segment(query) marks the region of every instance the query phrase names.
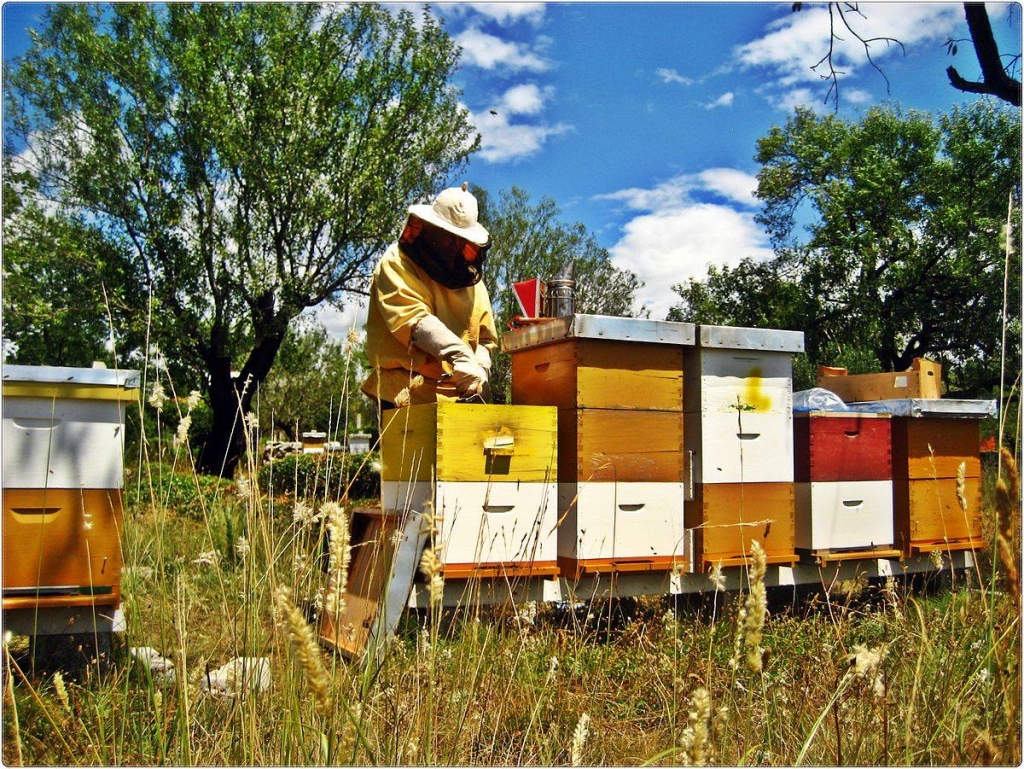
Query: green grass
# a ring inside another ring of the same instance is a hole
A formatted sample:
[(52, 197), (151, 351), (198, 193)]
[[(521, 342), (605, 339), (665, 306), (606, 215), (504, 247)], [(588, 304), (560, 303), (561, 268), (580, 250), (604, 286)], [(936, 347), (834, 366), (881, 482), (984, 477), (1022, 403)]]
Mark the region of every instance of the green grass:
[[(3, 758), (7, 764), (244, 764), (475, 765), (678, 764), (703, 722), (712, 764), (963, 764), (1020, 762), (1020, 618), (1012, 597), (994, 578), (989, 555), (975, 573), (930, 577), (927, 584), (850, 585), (846, 595), (794, 602), (790, 593), (770, 594), (762, 673), (730, 665), (740, 596), (717, 596), (717, 603), (681, 597), (651, 597), (593, 606), (479, 607), (461, 612), (408, 612), (381, 662), (352, 663), (321, 649), (331, 691), (329, 710), (317, 709), (306, 672), (271, 610), (275, 587), (286, 586), (296, 605), (313, 604), (326, 585), (317, 561), (323, 547), (321, 524), (301, 527), (292, 521), (293, 497), (268, 497), (250, 486), (197, 486), (200, 505), (161, 467), (156, 488), (177, 490), (171, 495), (126, 494), (124, 608), (128, 623), (123, 646), (153, 646), (175, 663), (176, 683), (153, 682), (117, 651), (101, 665), (83, 645), (86, 664), (67, 679), (68, 704), (63, 703), (53, 671), (41, 660), (33, 672), (24, 642), (7, 645)], [(239, 699), (212, 697), (199, 686), (204, 673), (238, 656), (269, 656), (274, 680), (269, 690)], [(877, 671), (859, 678), (850, 663), (855, 654), (885, 651)], [(710, 713), (695, 714), (696, 690), (709, 693)], [(243, 555), (234, 546), (242, 535), (250, 545)]]

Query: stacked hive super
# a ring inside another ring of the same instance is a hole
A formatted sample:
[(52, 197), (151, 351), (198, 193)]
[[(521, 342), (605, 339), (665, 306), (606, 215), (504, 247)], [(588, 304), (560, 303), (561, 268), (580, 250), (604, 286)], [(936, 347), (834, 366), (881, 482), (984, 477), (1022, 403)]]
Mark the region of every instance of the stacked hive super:
[(796, 498), (795, 539), (797, 549), (819, 562), (868, 557), (898, 557), (900, 552), (894, 549), (891, 421), (889, 414), (857, 413), (846, 411), (814, 411), (795, 414), (794, 431)]
[(686, 353), (685, 444), (692, 462), (693, 500), (686, 504), (686, 526), (695, 530), (695, 566), (701, 571), (716, 564), (737, 565), (746, 562), (754, 540), (764, 549), (769, 563), (791, 563), (795, 561), (793, 521), (794, 517), (792, 382), (792, 355), (803, 350), (802, 332), (701, 325), (696, 347)]
[(49, 610), (102, 606), (108, 616), (120, 604), (121, 544), (124, 420), (126, 403), (137, 400), (138, 372), (93, 369), (4, 365), (3, 370), (3, 604), (5, 622), (17, 621), (18, 612), (28, 613), (31, 632), (72, 632), (67, 628), (47, 631), (42, 620)]
[(683, 349), (694, 342), (694, 324), (576, 314), (534, 325), (522, 331), (504, 335), (502, 345), (512, 358), (512, 399), (515, 404), (541, 404), (558, 408), (558, 486), (559, 504), (558, 557), (563, 575), (571, 579), (595, 573), (689, 569), (689, 544), (684, 530), (683, 375)]
[(436, 543), (445, 579), (556, 575), (558, 571), (556, 558), (557, 496), (555, 481), (557, 461), (557, 416), (554, 408), (444, 402), (403, 408), (385, 412), (381, 438), (382, 466), (382, 506), (385, 513), (432, 510), (438, 534)]

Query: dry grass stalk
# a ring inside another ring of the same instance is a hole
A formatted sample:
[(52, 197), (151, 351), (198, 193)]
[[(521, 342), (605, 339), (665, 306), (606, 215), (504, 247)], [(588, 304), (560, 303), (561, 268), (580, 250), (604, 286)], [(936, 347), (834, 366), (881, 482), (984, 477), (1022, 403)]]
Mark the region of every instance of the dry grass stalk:
[(428, 543), (420, 562), (420, 569), (428, 581), (430, 601), (432, 607), (440, 604), (443, 599), (444, 592), (443, 565), (439, 555), (440, 522), (442, 517), (434, 513), (432, 503), (428, 501), (424, 504), (423, 519), (423, 526), (428, 536)]
[(751, 547), (749, 578), (749, 591), (744, 603), (739, 612), (737, 619), (737, 634), (735, 639), (733, 659), (729, 663), (734, 670), (738, 666), (741, 653), (745, 654), (747, 667), (753, 672), (758, 673), (762, 672), (762, 658), (764, 650), (760, 645), (767, 611), (767, 594), (764, 580), (767, 570), (767, 556), (759, 543), (753, 540)]
[(1019, 571), (1013, 545), (1013, 539), (1017, 524), (1016, 518), (1020, 493), (1018, 467), (1012, 455), (1005, 447), (1001, 449), (1002, 471), (997, 481), (995, 491), (995, 503), (998, 523), (997, 546), (999, 563), (1003, 573), (1007, 591), (1011, 594), (1018, 614), (1020, 610), (1020, 584)]
[(18, 710), (14, 692), (14, 677), (9, 664), (4, 688), (5, 719), (10, 722), (10, 741), (15, 745), (16, 765), (24, 765)]
[(275, 595), (275, 609), (280, 622), (288, 636), (292, 648), (314, 696), (318, 712), (325, 716), (330, 710), (330, 680), (322, 659), (319, 646), (313, 631), (291, 599), (287, 588), (283, 586), (277, 588)]

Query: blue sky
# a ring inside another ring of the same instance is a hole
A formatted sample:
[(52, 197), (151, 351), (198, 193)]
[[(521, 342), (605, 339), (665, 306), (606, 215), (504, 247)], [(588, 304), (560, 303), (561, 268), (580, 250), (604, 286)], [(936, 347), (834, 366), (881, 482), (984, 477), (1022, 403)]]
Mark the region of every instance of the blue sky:
[[(525, 189), (535, 202), (546, 196), (557, 202), (565, 221), (584, 223), (619, 266), (635, 271), (646, 284), (637, 298), (662, 319), (675, 300), (670, 285), (705, 273), (708, 264), (734, 264), (744, 257), (766, 258), (772, 253), (755, 219), (755, 144), (773, 125), (782, 125), (797, 104), (829, 113), (834, 106), (823, 103), (829, 86), (811, 67), (827, 53), (829, 21), (826, 6), (806, 4), (795, 14), (790, 3), (441, 3), (433, 7), (464, 51), (456, 82), (483, 142), (463, 179), (496, 195), (514, 185)], [(946, 39), (968, 36), (961, 3), (909, 3), (861, 3), (856, 27), (863, 37), (887, 36), (898, 39), (904, 47), (877, 41), (870, 50), (884, 77), (868, 64), (861, 45), (846, 32), (836, 51), (841, 71), (839, 116), (852, 119), (872, 105), (890, 102), (905, 108), (940, 113), (977, 98), (951, 89), (945, 71), (951, 63), (969, 80), (979, 76), (972, 46), (960, 43), (956, 56), (946, 53)], [(26, 28), (35, 24), (43, 6), (10, 2), (3, 6), (4, 60), (23, 49)], [(989, 3), (989, 14), (1003, 52), (1020, 53), (1021, 7)], [(339, 332), (359, 317), (355, 310), (322, 314), (329, 326)]]

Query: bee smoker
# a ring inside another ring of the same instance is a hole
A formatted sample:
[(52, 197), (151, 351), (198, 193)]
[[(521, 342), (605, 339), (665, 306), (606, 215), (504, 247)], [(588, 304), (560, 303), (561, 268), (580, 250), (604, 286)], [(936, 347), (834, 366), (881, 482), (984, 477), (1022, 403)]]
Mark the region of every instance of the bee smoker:
[(572, 276), (573, 272), (573, 261), (571, 261), (561, 269), (556, 276), (547, 281), (547, 290), (544, 299), (545, 317), (560, 317), (573, 315), (575, 311), (575, 281)]

